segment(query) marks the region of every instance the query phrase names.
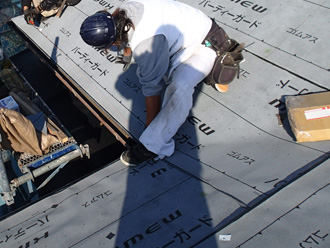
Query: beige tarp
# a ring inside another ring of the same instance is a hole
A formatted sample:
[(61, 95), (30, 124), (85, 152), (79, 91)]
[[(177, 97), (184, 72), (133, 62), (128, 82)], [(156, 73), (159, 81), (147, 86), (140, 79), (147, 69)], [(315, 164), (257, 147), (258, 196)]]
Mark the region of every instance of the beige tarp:
[(60, 141), (57, 138), (51, 135), (46, 135), (36, 130), (35, 129), (31, 121), (26, 118), (20, 113), (16, 111), (4, 108), (0, 108), (0, 124), (1, 126), (0, 131), (2, 140), (1, 145), (2, 149), (11, 150), (24, 153), (25, 152), (34, 155), (41, 155), (45, 154), (49, 151), (49, 147), (53, 144)]

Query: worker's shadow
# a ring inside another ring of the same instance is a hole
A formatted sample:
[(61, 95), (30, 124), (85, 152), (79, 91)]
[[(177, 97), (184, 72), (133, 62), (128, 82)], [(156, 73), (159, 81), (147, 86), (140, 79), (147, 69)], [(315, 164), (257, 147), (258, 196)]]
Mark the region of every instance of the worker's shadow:
[[(137, 167), (133, 167), (128, 170), (126, 194), (122, 207), (121, 219), (117, 230), (110, 230), (117, 235), (111, 239), (109, 247), (130, 247), (135, 244), (141, 247), (166, 247), (171, 244), (175, 247), (182, 245), (179, 239), (172, 238), (179, 235), (177, 232), (185, 226), (193, 231), (194, 226), (198, 225), (201, 219), (206, 219), (210, 227), (208, 234), (205, 234), (201, 229), (198, 235), (198, 230), (189, 233), (188, 230), (185, 234), (184, 247), (190, 247), (199, 242), (205, 235), (211, 234), (218, 223), (212, 223), (212, 218), (205, 198), (200, 197), (203, 193), (203, 186), (200, 180), (196, 179), (195, 176), (199, 177), (200, 170), (200, 166), (194, 167), (194, 176), (187, 172), (179, 168), (182, 163), (186, 163), (187, 154), (179, 152), (182, 145), (182, 138), (185, 134), (179, 130), (173, 138), (176, 143), (176, 148), (175, 155), (178, 155), (180, 161), (169, 163), (166, 158), (160, 161), (146, 163)], [(116, 83), (116, 90), (127, 100), (121, 101), (126, 103), (125, 108), (130, 111), (130, 115), (128, 123), (128, 131), (136, 141), (143, 131), (146, 117), (145, 104), (145, 99), (143, 95), (141, 86), (136, 75), (137, 65), (133, 63), (126, 72), (121, 75)], [(197, 132), (196, 127), (190, 124), (189, 137), (189, 143), (198, 144)], [(199, 158), (198, 149), (193, 149), (189, 151), (188, 156), (194, 159), (199, 165)], [(216, 247), (216, 241), (210, 238), (209, 247)], [(195, 101), (198, 96), (198, 92), (195, 92), (194, 99), (191, 95), (191, 101)], [(158, 47), (152, 47), (151, 53)], [(169, 224), (172, 226), (170, 230), (168, 228)], [(129, 225), (132, 221), (135, 225)]]

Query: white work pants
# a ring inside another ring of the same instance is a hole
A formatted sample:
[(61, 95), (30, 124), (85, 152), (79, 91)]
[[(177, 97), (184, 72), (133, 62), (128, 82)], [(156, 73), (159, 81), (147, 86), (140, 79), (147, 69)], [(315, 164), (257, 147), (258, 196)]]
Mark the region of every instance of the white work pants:
[(208, 75), (212, 69), (217, 54), (210, 48), (208, 48), (201, 44), (195, 53), (183, 63), (178, 66), (172, 73), (169, 83), (166, 88), (162, 104), (162, 108), (158, 114), (141, 135), (139, 141), (150, 151), (158, 155), (160, 159), (173, 154), (175, 147), (174, 136), (178, 130), (185, 121), (193, 104), (193, 99), (194, 87)]

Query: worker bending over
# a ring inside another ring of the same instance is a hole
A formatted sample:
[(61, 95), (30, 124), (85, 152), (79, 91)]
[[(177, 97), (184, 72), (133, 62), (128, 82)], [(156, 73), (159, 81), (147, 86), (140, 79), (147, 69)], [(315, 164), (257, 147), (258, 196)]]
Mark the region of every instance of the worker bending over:
[(127, 52), (131, 50), (134, 59), (138, 66), (137, 75), (142, 86), (142, 92), (145, 97), (146, 111), (146, 127), (139, 139), (140, 143), (130, 148), (121, 155), (122, 162), (127, 165), (138, 165), (152, 158), (162, 158), (173, 155), (175, 147), (174, 136), (185, 121), (193, 104), (193, 95), (195, 86), (204, 80), (219, 92), (226, 92), (229, 84), (238, 74), (239, 64), (243, 59), (241, 52), (244, 47), (228, 37), (224, 30), (205, 14), (201, 11), (183, 3), (171, 0), (132, 0), (124, 3), (111, 14), (106, 11), (100, 11), (86, 18), (80, 27), (80, 35), (85, 42), (94, 47), (107, 49), (114, 45), (119, 49), (126, 48), (126, 56), (123, 57), (129, 64), (130, 56)]

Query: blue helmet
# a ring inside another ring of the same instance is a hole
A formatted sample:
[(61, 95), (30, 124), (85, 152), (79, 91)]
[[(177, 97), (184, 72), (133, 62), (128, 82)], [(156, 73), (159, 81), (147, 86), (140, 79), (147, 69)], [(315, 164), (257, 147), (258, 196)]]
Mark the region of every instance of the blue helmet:
[(116, 27), (115, 22), (111, 14), (106, 11), (99, 11), (85, 19), (80, 28), (80, 34), (82, 38), (87, 44), (97, 48), (109, 48), (114, 42), (116, 38)]

